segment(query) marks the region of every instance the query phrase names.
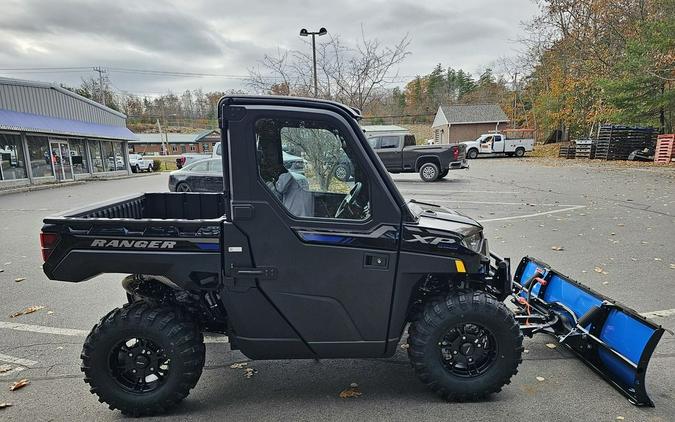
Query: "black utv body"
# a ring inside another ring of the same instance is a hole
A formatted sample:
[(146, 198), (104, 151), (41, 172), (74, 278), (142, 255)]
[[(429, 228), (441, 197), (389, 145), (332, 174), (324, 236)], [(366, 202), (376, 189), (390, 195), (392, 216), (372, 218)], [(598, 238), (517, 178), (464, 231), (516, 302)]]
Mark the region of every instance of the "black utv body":
[[(523, 336), (513, 313), (501, 302), (513, 293), (509, 261), (490, 252), (479, 223), (446, 208), (412, 201), (406, 203), (357, 124), (358, 111), (337, 103), (296, 97), (223, 97), (219, 104), (224, 184), (222, 193), (147, 193), (46, 218), (41, 235), (45, 273), (50, 279), (79, 282), (102, 273), (130, 273), (123, 281), (130, 303), (107, 314), (88, 336), (82, 355), (85, 380), (101, 400), (129, 415), (159, 414), (180, 402), (199, 379), (204, 361), (203, 331), (227, 334), (231, 347), (254, 359), (392, 357), (407, 327), (410, 360), (417, 375), (430, 388), (448, 400), (474, 400), (500, 390), (517, 371), (521, 358)], [(297, 177), (283, 166), (283, 149), (289, 146), (301, 150), (307, 162), (303, 173), (310, 183), (308, 191), (297, 183)], [(334, 169), (347, 155), (355, 171), (352, 182), (334, 179)]]

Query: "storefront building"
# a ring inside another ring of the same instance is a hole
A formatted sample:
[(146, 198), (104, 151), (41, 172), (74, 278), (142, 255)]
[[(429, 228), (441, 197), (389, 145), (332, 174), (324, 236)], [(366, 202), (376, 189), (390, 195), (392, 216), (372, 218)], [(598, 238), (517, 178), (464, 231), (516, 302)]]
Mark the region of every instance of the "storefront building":
[(130, 174), (128, 163), (128, 142), (137, 138), (126, 126), (126, 116), (116, 111), (55, 85), (39, 82), (0, 78), (0, 189), (36, 184), (62, 182), (92, 178), (125, 175)]

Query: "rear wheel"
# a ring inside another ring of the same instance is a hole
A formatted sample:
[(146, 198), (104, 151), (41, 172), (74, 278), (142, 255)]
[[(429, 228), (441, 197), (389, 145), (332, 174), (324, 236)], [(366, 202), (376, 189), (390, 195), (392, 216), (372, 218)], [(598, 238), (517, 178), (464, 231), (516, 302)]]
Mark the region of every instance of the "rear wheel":
[(471, 148), (467, 153), (467, 158), (472, 159), (473, 159), (477, 158), (478, 154), (478, 150), (474, 148)]
[(425, 163), (420, 167), (419, 172), (421, 179), (425, 182), (432, 182), (438, 179), (440, 173), (437, 165), (433, 163)]
[(85, 342), (81, 356), (85, 382), (91, 386), (90, 391), (99, 396), (99, 401), (107, 403), (111, 409), (119, 409), (122, 413), (134, 416), (153, 415), (163, 413), (175, 406), (186, 397), (199, 379), (204, 364), (205, 352), (202, 335), (197, 326), (186, 318), (177, 310), (167, 307), (156, 306), (145, 302), (135, 302), (112, 311), (94, 327)]
[(176, 187), (176, 192), (190, 192), (192, 191), (190, 187), (187, 183), (183, 182), (180, 182)]
[(517, 368), (522, 359), (522, 343), (523, 337), (513, 315), (504, 304), (484, 292), (455, 292), (450, 294), (443, 300), (435, 300), (426, 304), (420, 317), (410, 324), (408, 342), (408, 353), (415, 372), (425, 385), (448, 401), (464, 401), (477, 400), (501, 390), (502, 386), (509, 383), (512, 376), (517, 373)]
[(515, 151), (515, 156), (518, 157), (523, 157), (525, 153), (525, 149), (521, 147), (518, 147)]
[(132, 172), (135, 173), (140, 173), (140, 169), (139, 165), (135, 165), (132, 169)]

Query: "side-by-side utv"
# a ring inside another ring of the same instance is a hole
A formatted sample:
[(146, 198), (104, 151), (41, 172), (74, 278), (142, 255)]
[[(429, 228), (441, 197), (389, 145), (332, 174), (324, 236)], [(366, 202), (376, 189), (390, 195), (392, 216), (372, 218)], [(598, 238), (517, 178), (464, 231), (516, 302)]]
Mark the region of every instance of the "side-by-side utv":
[[(203, 331), (227, 334), (230, 346), (253, 359), (383, 358), (394, 355), (407, 327), (408, 353), (415, 373), (432, 391), (451, 401), (476, 400), (497, 392), (516, 374), (523, 350), (523, 335), (550, 333), (637, 405), (653, 405), (645, 390), (645, 371), (663, 329), (622, 305), (600, 295), (534, 259), (522, 258), (512, 279), (510, 261), (490, 251), (480, 223), (444, 207), (413, 201), (406, 203), (358, 125), (359, 111), (337, 103), (293, 97), (224, 97), (218, 105), (222, 139), (223, 190), (217, 193), (147, 193), (94, 205), (45, 219), (41, 237), (45, 275), (54, 280), (81, 282), (102, 273), (130, 273), (122, 282), (130, 302), (104, 316), (87, 337), (82, 353), (82, 369), (92, 392), (111, 407), (133, 416), (163, 413), (185, 398), (198, 381), (204, 364)], [(304, 158), (303, 174), (297, 174), (283, 165), (284, 151)], [(335, 168), (348, 158), (354, 175), (347, 181), (335, 178)]]

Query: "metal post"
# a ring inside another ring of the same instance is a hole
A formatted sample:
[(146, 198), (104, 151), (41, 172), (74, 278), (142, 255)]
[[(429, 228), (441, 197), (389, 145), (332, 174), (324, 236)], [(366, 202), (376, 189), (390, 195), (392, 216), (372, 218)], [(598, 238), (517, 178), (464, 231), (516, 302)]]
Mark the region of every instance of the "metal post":
[(316, 54), (315, 39), (315, 34), (312, 34), (312, 43), (313, 59), (313, 63), (314, 85), (314, 94), (315, 98), (318, 97), (318, 91), (317, 70)]
[(105, 94), (103, 86), (103, 79), (102, 74), (107, 72), (105, 71), (107, 70), (100, 68), (102, 67), (94, 67), (93, 69), (94, 71), (99, 73), (99, 92), (100, 96), (101, 104), (105, 106), (106, 105), (105, 98)]

